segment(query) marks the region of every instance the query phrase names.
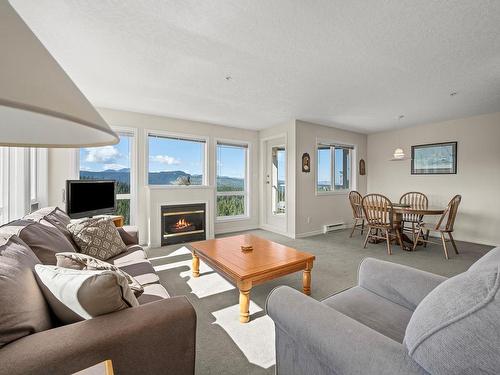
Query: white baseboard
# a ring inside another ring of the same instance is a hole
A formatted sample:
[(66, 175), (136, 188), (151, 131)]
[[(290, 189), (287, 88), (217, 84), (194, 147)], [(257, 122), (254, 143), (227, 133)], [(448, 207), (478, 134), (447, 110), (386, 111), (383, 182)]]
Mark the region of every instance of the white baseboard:
[(260, 230), (261, 229), (272, 232), (278, 234), (294, 239), (296, 238), (295, 234), (289, 233), (279, 228), (266, 224), (261, 224), (260, 226)]

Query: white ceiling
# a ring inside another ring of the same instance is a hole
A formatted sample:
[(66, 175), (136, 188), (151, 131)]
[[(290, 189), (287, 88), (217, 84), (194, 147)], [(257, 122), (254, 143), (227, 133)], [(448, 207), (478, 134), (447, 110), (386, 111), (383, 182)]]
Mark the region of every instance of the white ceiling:
[[(500, 111), (500, 1), (472, 0), (367, 0), (363, 1), (327, 0), (225, 0), (157, 1), (117, 0), (10, 0), (15, 8), (91, 101), (98, 106), (164, 115), (252, 129), (261, 129), (295, 118), (367, 133), (404, 126)], [(399, 114), (405, 114), (405, 119), (398, 125)]]

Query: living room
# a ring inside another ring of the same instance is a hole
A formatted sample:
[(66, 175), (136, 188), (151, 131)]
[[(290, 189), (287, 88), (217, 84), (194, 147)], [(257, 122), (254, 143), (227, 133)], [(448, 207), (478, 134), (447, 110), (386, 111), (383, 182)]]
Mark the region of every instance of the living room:
[(0, 75), (0, 225), (0, 283), (7, 292), (0, 296), (0, 373), (216, 374), (500, 373), (500, 329), (498, 314), (499, 231), (500, 148), (500, 3), (466, 0), (453, 2), (262, 2), (99, 2), (14, 0), (0, 4), (1, 46), (5, 52)]

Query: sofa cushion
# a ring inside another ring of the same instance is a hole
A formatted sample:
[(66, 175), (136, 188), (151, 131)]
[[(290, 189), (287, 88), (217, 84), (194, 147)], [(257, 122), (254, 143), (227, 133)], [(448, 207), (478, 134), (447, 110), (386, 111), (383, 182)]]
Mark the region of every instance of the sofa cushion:
[(474, 271), (484, 267), (488, 267), (494, 265), (500, 265), (500, 247), (498, 247), (491, 250), (474, 263), (469, 267), (469, 271)]
[(46, 207), (38, 210), (23, 217), (24, 220), (30, 220), (42, 223), (47, 222), (51, 224), (59, 230), (70, 242), (74, 246), (74, 251), (78, 251), (78, 247), (74, 241), (72, 235), (67, 227), (71, 222), (70, 217), (63, 211), (57, 207)]
[(429, 373), (442, 374), (473, 373), (497, 373), (500, 368), (500, 357), (499, 353), (500, 343), (500, 296), (499, 292), (500, 284), (500, 264), (495, 260), (491, 262), (481, 262), (481, 267), (473, 267), (468, 271), (451, 278), (444, 282), (427, 295), (417, 307), (408, 325), (404, 341), (411, 357)]
[(122, 239), (126, 245), (137, 245), (138, 243), (138, 231), (137, 227), (133, 226), (122, 226), (124, 227), (119, 227), (117, 228), (120, 235)]
[(120, 236), (116, 227), (111, 218), (103, 217), (91, 218), (81, 220), (70, 224), (67, 228), (72, 233), (73, 237), (81, 252), (102, 260), (106, 260), (126, 251), (127, 248)]
[(81, 270), (110, 270), (119, 273), (127, 279), (129, 286), (137, 297), (141, 295), (144, 290), (140, 283), (133, 277), (116, 266), (107, 262), (98, 259), (85, 254), (69, 252), (70, 253), (60, 253), (56, 254), (57, 262), (57, 266), (60, 267)]
[(0, 227), (0, 236), (3, 232), (6, 236), (11, 235), (16, 235), (24, 241), (31, 249), (43, 264), (55, 265), (56, 261), (55, 254), (59, 252), (73, 252), (74, 248), (70, 241), (53, 225), (47, 222), (37, 222), (30, 220), (17, 220)]
[(42, 293), (39, 288), (33, 273), (34, 266), (41, 262), (23, 241), (15, 236), (0, 239), (0, 347), (24, 336), (52, 328), (50, 311)]
[(141, 246), (135, 245), (131, 245), (133, 246), (128, 246), (126, 251), (118, 255), (107, 260), (108, 262), (118, 266), (129, 264), (146, 259), (146, 255), (144, 251)]
[(139, 304), (143, 304), (163, 299), (170, 298), (170, 296), (165, 288), (159, 283), (154, 283), (156, 284), (151, 284), (144, 286), (144, 292), (138, 299)]
[(411, 310), (379, 296), (361, 287), (357, 286), (339, 293), (322, 301), (325, 304), (382, 334), (400, 343), (403, 342), (406, 327), (412, 315)]
[(129, 286), (126, 278), (117, 272), (106, 270), (77, 270), (39, 264), (34, 267), (38, 282), (42, 291), (52, 310), (62, 323), (68, 324), (125, 309), (129, 307), (138, 306), (138, 302)]
[(123, 265), (117, 266), (122, 270), (131, 275), (142, 285), (145, 285), (155, 283), (159, 281), (159, 278), (149, 260), (139, 260), (134, 262)]

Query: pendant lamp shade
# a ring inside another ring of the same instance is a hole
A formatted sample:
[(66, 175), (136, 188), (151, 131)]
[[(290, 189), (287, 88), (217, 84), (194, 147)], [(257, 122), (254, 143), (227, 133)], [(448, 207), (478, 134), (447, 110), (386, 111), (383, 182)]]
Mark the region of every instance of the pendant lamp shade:
[(118, 137), (94, 108), (7, 1), (0, 1), (0, 145), (7, 146), (48, 147), (81, 147), (114, 144), (118, 142)]

